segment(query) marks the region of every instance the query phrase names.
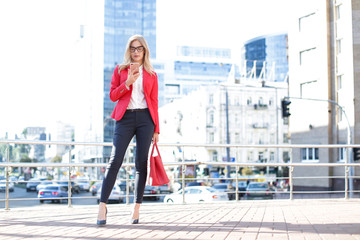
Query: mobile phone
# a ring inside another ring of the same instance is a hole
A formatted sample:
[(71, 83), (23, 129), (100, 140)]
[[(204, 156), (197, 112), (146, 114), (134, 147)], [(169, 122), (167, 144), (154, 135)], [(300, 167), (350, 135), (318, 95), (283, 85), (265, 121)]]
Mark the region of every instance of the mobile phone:
[(139, 64), (137, 63), (131, 63), (130, 66), (130, 71), (134, 74), (138, 73), (139, 71)]

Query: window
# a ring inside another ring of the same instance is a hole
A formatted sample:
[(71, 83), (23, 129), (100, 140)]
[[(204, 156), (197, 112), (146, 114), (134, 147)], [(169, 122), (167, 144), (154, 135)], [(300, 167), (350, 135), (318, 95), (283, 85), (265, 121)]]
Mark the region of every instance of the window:
[(340, 5), (336, 6), (336, 18), (338, 21), (341, 17), (342, 7), (341, 3)]
[(339, 75), (337, 76), (338, 90), (342, 89), (343, 85), (343, 75)]
[(240, 143), (240, 133), (235, 133), (235, 143)]
[(301, 51), (300, 52), (300, 65), (305, 66), (318, 66), (314, 63), (316, 63), (316, 48), (310, 48), (312, 49), (308, 49)]
[(214, 151), (212, 155), (212, 161), (216, 162), (218, 157), (218, 155), (217, 151)]
[(167, 94), (173, 95), (177, 95), (180, 94), (180, 86), (175, 84), (166, 84), (165, 86), (165, 90)]
[(317, 148), (301, 148), (301, 160), (304, 161), (318, 161), (319, 159), (319, 149)]
[(299, 19), (299, 32), (308, 32), (312, 30), (314, 30), (315, 14), (316, 13), (311, 13), (311, 14), (304, 16), (300, 18)]
[(270, 162), (274, 162), (275, 158), (275, 153), (274, 152), (270, 152)]
[(339, 110), (338, 113), (338, 121), (341, 122), (342, 122), (344, 118), (343, 115), (343, 111)]
[(263, 152), (259, 152), (258, 155), (258, 161), (260, 162), (264, 162), (264, 153)]
[(252, 157), (253, 153), (251, 150), (249, 153), (248, 151), (248, 161), (252, 161)]
[(272, 106), (273, 100), (273, 98), (270, 98), (269, 101), (269, 106)]
[(344, 162), (345, 160), (346, 149), (344, 148), (340, 148), (338, 149), (339, 153), (339, 162)]
[(259, 106), (260, 105), (263, 105), (263, 98), (261, 96), (258, 101)]
[(214, 133), (209, 133), (209, 141), (210, 143), (214, 143)]
[(285, 162), (285, 163), (290, 161), (290, 156), (289, 152), (285, 151), (283, 153), (283, 162)]
[(210, 111), (209, 116), (209, 121), (208, 122), (209, 126), (213, 126), (214, 122), (214, 112), (212, 111)]
[(241, 124), (240, 123), (239, 119), (240, 121), (239, 116), (238, 114), (235, 114), (234, 118), (235, 116), (235, 124), (237, 125)]
[(247, 105), (252, 105), (252, 98), (250, 96), (247, 101)]
[(209, 97), (209, 104), (212, 105), (213, 103), (213, 94), (210, 94)]
[(288, 134), (289, 133), (284, 133), (283, 136), (283, 143), (289, 143)]
[(337, 49), (337, 54), (341, 54), (342, 50), (341, 51), (342, 47), (342, 39), (338, 39), (336, 42), (336, 47), (337, 47), (336, 51)]

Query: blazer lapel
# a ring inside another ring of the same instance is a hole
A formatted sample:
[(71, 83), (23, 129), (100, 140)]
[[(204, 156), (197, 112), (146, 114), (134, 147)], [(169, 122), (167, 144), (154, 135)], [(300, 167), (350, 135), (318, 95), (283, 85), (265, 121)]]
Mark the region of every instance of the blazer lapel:
[(145, 93), (149, 93), (151, 90), (151, 77), (149, 73), (144, 69), (143, 70), (143, 85), (144, 91)]

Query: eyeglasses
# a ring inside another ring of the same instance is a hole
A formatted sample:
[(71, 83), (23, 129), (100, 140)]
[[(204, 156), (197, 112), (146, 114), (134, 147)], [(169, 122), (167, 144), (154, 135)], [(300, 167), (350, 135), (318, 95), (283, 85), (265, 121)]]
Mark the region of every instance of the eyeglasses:
[(143, 52), (144, 51), (144, 47), (142, 46), (138, 46), (140, 47), (130, 47), (130, 52), (133, 53), (136, 51), (139, 52)]

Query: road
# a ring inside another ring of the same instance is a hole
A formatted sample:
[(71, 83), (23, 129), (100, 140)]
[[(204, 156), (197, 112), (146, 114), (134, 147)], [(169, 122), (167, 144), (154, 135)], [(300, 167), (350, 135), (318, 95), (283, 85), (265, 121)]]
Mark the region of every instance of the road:
[[(33, 198), (37, 199), (37, 192), (26, 192), (26, 188), (15, 187), (14, 192), (10, 192), (9, 195), (10, 199), (26, 199), (24, 200), (13, 200), (9, 202), (9, 208), (36, 206), (43, 204), (60, 204), (58, 203), (52, 203), (51, 201), (47, 201), (44, 203), (40, 203), (39, 200), (25, 200)], [(74, 199), (72, 199), (72, 205), (97, 205), (97, 197), (92, 195), (90, 192), (80, 192), (78, 195), (77, 193), (73, 194)], [(296, 199), (334, 198), (344, 198), (344, 194), (340, 193), (328, 194), (315, 193), (309, 194), (298, 194), (293, 194), (293, 198)], [(289, 199), (289, 192), (277, 192), (272, 196), (276, 199)], [(0, 209), (5, 207), (5, 192), (0, 192)], [(155, 201), (144, 198), (144, 203), (148, 203), (163, 202), (164, 196), (161, 196), (159, 200)], [(130, 193), (129, 202), (132, 203), (133, 201), (133, 193)], [(359, 194), (354, 194), (353, 198), (359, 198), (360, 196)], [(64, 200), (61, 204), (67, 204)], [(82, 199), (75, 199), (80, 196)], [(244, 200), (242, 197), (240, 200)], [(123, 202), (119, 204), (124, 204)]]
[[(50, 201), (46, 201), (42, 203), (38, 200), (26, 200), (26, 199), (37, 198), (37, 192), (27, 192), (25, 188), (15, 187), (13, 192), (9, 192), (9, 199), (23, 199), (25, 200), (14, 200), (9, 202), (9, 208), (23, 207), (36, 206), (46, 204), (60, 204), (58, 203), (53, 203)], [(75, 193), (72, 195), (75, 199), (73, 199), (71, 203), (74, 205), (97, 205), (97, 197), (92, 195), (90, 192), (85, 192), (81, 191), (79, 194)], [(5, 208), (5, 192), (0, 192), (0, 200), (2, 200), (0, 203), (0, 208)], [(163, 197), (162, 195), (158, 201), (149, 200), (145, 198), (144, 202), (163, 202)], [(133, 201), (133, 193), (130, 193), (129, 200), (131, 204)], [(88, 198), (80, 199), (76, 199), (78, 197), (90, 197)], [(61, 204), (67, 204), (64, 200)]]

